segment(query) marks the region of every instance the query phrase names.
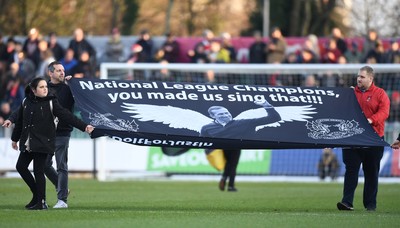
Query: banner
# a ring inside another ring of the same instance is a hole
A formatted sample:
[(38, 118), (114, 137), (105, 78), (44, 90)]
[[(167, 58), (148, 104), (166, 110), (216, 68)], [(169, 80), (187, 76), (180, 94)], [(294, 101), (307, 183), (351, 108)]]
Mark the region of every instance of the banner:
[(96, 127), (92, 134), (93, 138), (103, 136), (107, 136), (119, 141), (136, 145), (183, 148), (226, 148), (259, 149), (320, 148), (329, 147), (346, 147), (389, 146), (374, 131), (367, 121), (359, 106), (352, 88), (319, 88), (245, 85), (197, 84), (187, 83), (84, 79), (73, 78), (69, 83), (78, 110), (81, 114), (84, 121)]

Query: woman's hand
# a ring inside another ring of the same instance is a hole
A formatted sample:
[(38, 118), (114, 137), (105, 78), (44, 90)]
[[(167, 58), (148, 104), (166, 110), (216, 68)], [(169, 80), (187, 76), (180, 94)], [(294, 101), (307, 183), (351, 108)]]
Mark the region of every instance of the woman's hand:
[(14, 150), (18, 150), (18, 147), (17, 142), (12, 141), (12, 147)]

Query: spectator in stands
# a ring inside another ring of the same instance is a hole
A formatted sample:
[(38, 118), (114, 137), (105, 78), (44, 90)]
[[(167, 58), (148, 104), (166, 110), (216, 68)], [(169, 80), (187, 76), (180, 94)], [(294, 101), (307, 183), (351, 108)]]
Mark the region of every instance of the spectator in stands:
[(324, 180), (328, 175), (332, 180), (336, 180), (338, 174), (339, 168), (339, 163), (336, 155), (333, 151), (332, 148), (324, 148), (321, 157), (318, 163), (318, 173), (321, 180)]
[(42, 39), (40, 39), (38, 45), (38, 47), (40, 54), (45, 51), (48, 50), (48, 42), (46, 40)]
[(347, 64), (347, 60), (345, 56), (341, 55), (342, 56), (339, 56), (338, 60), (338, 64)]
[[(270, 85), (281, 86), (304, 86), (304, 83), (306, 78), (304, 74), (300, 73), (296, 74), (295, 73), (286, 75), (275, 74), (269, 75), (269, 78), (267, 83)], [(303, 63), (306, 64), (310, 64), (315, 63), (316, 60), (313, 52), (307, 49), (304, 49), (292, 52), (291, 52), (287, 54), (283, 62), (283, 63), (288, 64), (299, 64)]]
[(142, 48), (141, 55), (141, 59), (140, 57), (139, 62), (147, 62), (145, 63), (153, 62), (153, 53), (154, 43), (152, 39), (150, 34), (147, 29), (142, 29), (144, 30), (141, 30), (138, 41), (133, 45), (133, 46), (136, 44), (141, 46)]
[(253, 35), (254, 39), (254, 42), (250, 45), (249, 50), (249, 63), (261, 64), (266, 62), (266, 44), (263, 40), (263, 39), (262, 35), (260, 31), (255, 31)]
[(10, 106), (11, 112), (12, 112), (16, 111), (22, 102), (24, 98), (25, 95), (24, 90), (24, 86), (21, 79), (17, 73), (17, 75), (9, 80), (8, 79), (6, 91), (4, 95), (3, 101), (7, 102)]
[(120, 62), (124, 61), (124, 45), (121, 40), (121, 36), (120, 32), (118, 28), (113, 28), (111, 32), (111, 35), (109, 39), (106, 44), (106, 49), (103, 58), (103, 62)]
[(65, 75), (73, 75), (75, 68), (78, 64), (78, 60), (74, 58), (74, 52), (72, 49), (68, 48), (65, 53), (64, 59), (63, 57), (60, 62), (64, 66), (65, 70)]
[(285, 57), (286, 48), (287, 46), (285, 38), (283, 36), (281, 31), (279, 27), (274, 27), (271, 31), (271, 35), (267, 45), (267, 63), (280, 63), (284, 61)]
[[(5, 120), (7, 120), (11, 114), (11, 109), (9, 103), (5, 101), (1, 101), (0, 99), (0, 125), (3, 125)], [(0, 137), (2, 133), (2, 131), (1, 130), (0, 133)]]
[(296, 52), (292, 52), (288, 53), (286, 56), (285, 54), (285, 58), (283, 62), (283, 63), (288, 64), (295, 64), (299, 63), (299, 54)]
[(157, 61), (165, 61), (169, 63), (176, 63), (180, 50), (180, 46), (178, 42), (176, 40), (174, 35), (170, 33), (166, 34), (166, 39), (164, 43), (163, 43), (161, 47), (158, 51), (156, 56)]
[[(364, 179), (363, 204), (366, 210), (371, 211), (376, 211), (377, 203), (378, 182), (380, 166), (380, 161), (383, 155), (384, 147), (365, 147), (361, 148), (343, 148), (343, 161), (345, 165), (345, 170), (343, 194), (342, 200), (336, 204), (339, 210), (353, 210), (353, 203), (355, 191), (357, 186), (360, 167), (362, 165), (364, 173)], [(390, 102), (388, 96), (385, 91), (374, 84), (374, 70), (369, 66), (363, 66), (358, 72), (357, 81), (357, 85), (354, 89), (355, 95), (368, 122), (379, 136), (383, 139), (384, 135), (385, 121), (389, 117)]]
[(131, 48), (131, 53), (128, 58), (127, 63), (143, 62), (145, 61), (145, 57), (142, 53), (143, 49), (141, 45), (137, 44), (133, 44)]
[(41, 62), (38, 69), (37, 74), (39, 76), (48, 78), (47, 77), (48, 73), (47, 72), (47, 68), (50, 63), (56, 60), (53, 55), (53, 52), (50, 50), (52, 49), (48, 49), (41, 53)]
[(191, 62), (194, 63), (208, 63), (209, 61), (208, 57), (209, 49), (206, 53), (205, 47), (201, 45), (197, 45), (195, 48), (195, 50), (191, 52), (190, 50), (188, 54), (191, 59)]
[(302, 50), (308, 50), (312, 52), (315, 60), (316, 62), (320, 62), (320, 50), (318, 38), (316, 35), (312, 34), (308, 35), (306, 40), (304, 42)]
[[(339, 73), (335, 71), (327, 71), (322, 74), (318, 75), (318, 77), (319, 85), (322, 87), (343, 87), (344, 83), (344, 81), (341, 73), (339, 71)], [(339, 57), (344, 59), (343, 61), (345, 61), (344, 57), (343, 56)]]
[(74, 38), (70, 40), (68, 48), (72, 49), (74, 52), (74, 58), (78, 60), (80, 60), (83, 52), (84, 52), (88, 53), (89, 57), (89, 62), (90, 62), (92, 66), (91, 65), (92, 68), (96, 67), (96, 51), (89, 41), (86, 40), (85, 37), (83, 30), (81, 28), (77, 28), (74, 32)]
[(230, 59), (229, 63), (236, 63), (237, 61), (236, 56), (236, 52), (235, 48), (232, 43), (231, 40), (231, 36), (229, 33), (225, 32), (224, 31), (221, 35), (221, 47), (229, 52), (229, 59)]
[(380, 40), (375, 43), (375, 48), (370, 50), (367, 54), (366, 57), (366, 63), (372, 64), (383, 63), (384, 63), (384, 51), (385, 53), (384, 47), (382, 41), (381, 42)]
[(362, 63), (366, 63), (367, 61), (367, 55), (370, 51), (375, 49), (376, 45), (377, 42), (380, 41), (377, 31), (375, 29), (371, 29), (367, 31), (369, 32), (368, 33), (365, 39), (364, 39), (362, 51), (362, 57), (361, 61)]
[(35, 70), (38, 68), (40, 60), (40, 52), (39, 48), (40, 36), (39, 30), (35, 28), (31, 28), (29, 32), (28, 37), (25, 41), (23, 45), (23, 51), (25, 52), (26, 56), (26, 58), (30, 59), (34, 64)]
[(341, 55), (344, 55), (346, 53), (347, 49), (347, 44), (345, 40), (342, 32), (339, 28), (336, 27), (332, 29), (331, 38), (331, 39), (335, 40), (337, 49), (340, 51)]
[[(169, 81), (174, 82), (175, 80), (173, 76), (169, 70), (165, 68), (163, 68), (158, 71), (153, 72), (153, 73), (150, 77), (150, 81)], [(169, 63), (165, 60), (161, 60), (159, 63), (163, 65), (167, 65)]]
[(206, 56), (209, 54), (211, 46), (211, 42), (214, 38), (214, 34), (211, 30), (207, 29), (203, 31), (202, 36), (202, 40), (199, 42), (194, 46), (194, 50), (190, 50), (188, 51), (188, 55), (192, 60), (192, 61), (201, 63), (204, 55)]
[(24, 85), (27, 85), (31, 79), (33, 79), (36, 75), (36, 69), (34, 64), (31, 59), (25, 57), (26, 55), (24, 51), (19, 51), (18, 54), (19, 71), (18, 73), (20, 76)]
[(210, 51), (208, 55), (208, 62), (211, 63), (229, 63), (230, 61), (230, 52), (226, 49), (222, 47), (220, 42), (216, 40), (215, 40), (211, 42), (211, 46)]
[(298, 54), (296, 62), (299, 63), (306, 64), (310, 64), (319, 63), (319, 61), (317, 57), (314, 52), (310, 49), (305, 48), (301, 50), (299, 56)]
[[(220, 41), (216, 40), (212, 40), (211, 43), (210, 52), (209, 50), (206, 62), (209, 63), (230, 63), (230, 52), (226, 49), (222, 47)], [(221, 83), (223, 82), (216, 81), (215, 73), (210, 70), (210, 71), (205, 74), (206, 80), (206, 81), (210, 82), (214, 82)], [(234, 83), (231, 81), (227, 82), (230, 83)], [(197, 48), (201, 48), (200, 46)]]
[(65, 49), (58, 43), (57, 38), (57, 34), (54, 32), (50, 32), (48, 36), (48, 48), (52, 51), (54, 58), (58, 61), (59, 61), (63, 58), (64, 58), (65, 53)]
[[(8, 72), (10, 69), (10, 65), (15, 62), (16, 58), (15, 57), (15, 40), (11, 37), (9, 37), (5, 48), (0, 54), (0, 63), (1, 67), (0, 72), (0, 86), (3, 87), (5, 82), (6, 77), (4, 77), (7, 71)], [(0, 94), (1, 96), (1, 92)]]
[(347, 50), (345, 54), (344, 52), (344, 55), (347, 61), (347, 63), (360, 63), (360, 61), (362, 58), (362, 54), (359, 50), (359, 48), (357, 43), (354, 39), (353, 41), (349, 41), (351, 42)]
[(22, 51), (23, 51), (23, 46), (21, 42), (17, 41), (15, 43), (15, 50), (14, 57), (14, 61), (19, 63), (18, 53)]
[(16, 78), (20, 78), (20, 75), (18, 75), (19, 71), (19, 64), (15, 62), (10, 65), (10, 69), (5, 73), (1, 81), (0, 88), (0, 100), (4, 98), (10, 86), (9, 85), (10, 82), (15, 80)]
[(390, 48), (386, 51), (385, 52), (383, 58), (383, 62), (386, 63), (396, 63), (396, 64), (400, 63), (400, 55), (399, 42), (394, 39), (390, 41)]
[(89, 52), (83, 51), (77, 65), (74, 69), (73, 72), (73, 77), (78, 78), (95, 78), (96, 76), (96, 70), (95, 68), (90, 61)]
[(318, 87), (317, 81), (315, 77), (315, 75), (311, 74), (310, 74), (306, 76), (305, 75), (304, 82), (303, 86), (308, 87)]
[(341, 51), (337, 48), (337, 45), (336, 40), (332, 39), (331, 38), (328, 42), (327, 47), (325, 53), (322, 57), (322, 62), (325, 63), (329, 63), (333, 64), (334, 63), (338, 63), (338, 60), (341, 55), (342, 55)]
[(48, 42), (44, 40), (40, 40), (39, 43), (38, 47), (40, 51), (40, 60), (36, 75), (42, 77), (47, 76), (47, 68), (48, 64), (54, 61), (55, 61), (55, 59), (52, 51), (48, 47)]

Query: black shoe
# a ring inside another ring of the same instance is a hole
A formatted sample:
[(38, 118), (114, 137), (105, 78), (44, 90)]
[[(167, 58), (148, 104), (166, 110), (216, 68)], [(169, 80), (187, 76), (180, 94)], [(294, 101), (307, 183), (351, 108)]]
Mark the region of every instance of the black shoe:
[(376, 210), (376, 208), (366, 208), (366, 211), (371, 212), (375, 212)]
[(349, 206), (342, 202), (338, 202), (337, 205), (338, 210), (342, 210), (353, 211), (354, 209), (354, 208)]
[(26, 205), (25, 206), (26, 210), (27, 209), (33, 206), (37, 203), (37, 201), (36, 197), (33, 197), (31, 201)]
[(48, 208), (48, 207), (47, 203), (43, 200), (42, 201), (35, 204), (35, 205), (26, 209), (30, 210), (47, 210)]
[(237, 192), (238, 190), (234, 187), (228, 187), (228, 191), (231, 192)]
[(219, 188), (222, 192), (223, 191), (225, 190), (226, 180), (225, 179), (221, 179), (219, 183)]

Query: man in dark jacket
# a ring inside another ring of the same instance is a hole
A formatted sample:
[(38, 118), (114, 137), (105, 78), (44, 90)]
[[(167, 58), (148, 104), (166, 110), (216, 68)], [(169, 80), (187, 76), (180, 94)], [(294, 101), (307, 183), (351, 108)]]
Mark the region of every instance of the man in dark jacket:
[[(55, 155), (57, 167), (57, 172), (53, 166), (53, 155), (49, 155), (46, 162), (45, 173), (50, 180), (57, 188), (57, 195), (58, 201), (54, 208), (67, 208), (67, 198), (69, 193), (68, 184), (68, 166), (67, 162), (68, 158), (68, 150), (71, 133), (73, 129), (72, 126), (64, 122), (60, 121), (57, 126), (56, 135), (56, 144)], [(55, 61), (49, 64), (48, 69), (48, 73), (51, 81), (48, 84), (50, 92), (55, 94), (61, 106), (67, 109), (71, 112), (73, 112), (74, 100), (72, 94), (68, 85), (64, 82), (65, 78), (65, 72), (64, 68), (60, 62)]]
[(68, 48), (72, 49), (74, 52), (74, 58), (78, 60), (81, 59), (82, 54), (86, 51), (89, 55), (90, 62), (93, 68), (94, 67), (95, 67), (97, 63), (96, 62), (96, 51), (94, 47), (91, 44), (85, 37), (83, 30), (81, 28), (77, 28), (74, 32), (74, 38), (70, 40), (70, 42)]

